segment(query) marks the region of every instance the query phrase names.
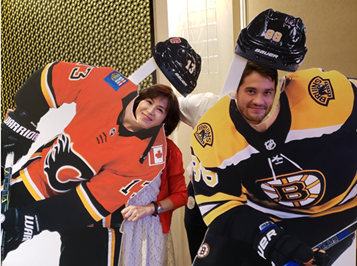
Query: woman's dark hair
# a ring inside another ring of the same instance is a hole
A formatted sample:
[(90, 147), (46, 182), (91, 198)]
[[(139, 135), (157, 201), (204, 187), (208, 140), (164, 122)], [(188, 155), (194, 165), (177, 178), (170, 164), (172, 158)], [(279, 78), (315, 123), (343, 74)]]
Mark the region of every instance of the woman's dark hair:
[(143, 100), (148, 98), (153, 99), (160, 96), (168, 99), (168, 102), (166, 110), (167, 115), (163, 122), (166, 136), (169, 136), (176, 128), (180, 121), (180, 112), (178, 100), (172, 89), (168, 86), (161, 84), (156, 84), (144, 89), (139, 92), (139, 96), (135, 99), (134, 104), (134, 109), (135, 111), (139, 103)]
[(278, 73), (276, 69), (266, 67), (262, 65), (254, 63), (251, 61), (247, 61), (247, 63), (242, 75), (240, 82), (237, 89), (243, 84), (245, 78), (254, 72), (256, 72), (260, 74), (260, 75), (264, 77), (269, 78), (273, 81), (275, 85), (275, 90), (278, 83)]

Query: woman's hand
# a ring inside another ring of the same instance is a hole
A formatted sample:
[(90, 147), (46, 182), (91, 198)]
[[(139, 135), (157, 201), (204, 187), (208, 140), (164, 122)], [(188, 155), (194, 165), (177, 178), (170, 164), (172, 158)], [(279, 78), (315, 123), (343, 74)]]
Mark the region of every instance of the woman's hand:
[(150, 204), (142, 206), (136, 206), (130, 205), (123, 209), (121, 212), (125, 220), (135, 222), (146, 217), (146, 216), (151, 215), (154, 213), (155, 209), (154, 204), (150, 203)]

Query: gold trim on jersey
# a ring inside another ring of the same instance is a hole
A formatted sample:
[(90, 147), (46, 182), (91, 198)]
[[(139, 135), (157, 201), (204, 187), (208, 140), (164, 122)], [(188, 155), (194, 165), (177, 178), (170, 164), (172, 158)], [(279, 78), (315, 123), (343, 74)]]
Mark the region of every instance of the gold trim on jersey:
[[(292, 73), (285, 76), (282, 90), (284, 90), (289, 100), (289, 104), (291, 112), (294, 116), (292, 120), (291, 130), (296, 130), (326, 128), (337, 125), (342, 125), (350, 115), (353, 109), (354, 95), (353, 90), (347, 88), (351, 87), (350, 81), (340, 73), (336, 71), (323, 72), (315, 68)], [(321, 119), (322, 112), (328, 119)], [(321, 88), (317, 89), (317, 83), (321, 82)]]
[(41, 74), (41, 88), (44, 98), (45, 96), (46, 101), (50, 108), (56, 108), (57, 106), (57, 105), (51, 91), (49, 87), (48, 80), (47, 81), (48, 70), (53, 64), (54, 63), (49, 63), (51, 64), (46, 65)]
[[(205, 223), (208, 225), (217, 217), (223, 213), (237, 206), (241, 206), (246, 204), (247, 199), (246, 195), (243, 194), (239, 197), (219, 192), (210, 197), (202, 195), (197, 195), (195, 196), (197, 204), (200, 205), (200, 203), (204, 202), (205, 203), (204, 207), (208, 203), (213, 202), (218, 204), (222, 204), (219, 207), (206, 211), (207, 214), (203, 214)], [(224, 203), (219, 203), (223, 201)], [(229, 202), (224, 202), (227, 201)]]
[(81, 200), (84, 206), (88, 212), (96, 222), (104, 218), (94, 207), (87, 196), (81, 185), (80, 185), (76, 187), (76, 189), (77, 193)]
[[(225, 96), (216, 103), (213, 108), (209, 109), (204, 116), (200, 119), (191, 136), (191, 143), (195, 156), (201, 161), (205, 162), (204, 168), (217, 167), (224, 169), (227, 165), (231, 164), (231, 159), (234, 159), (235, 164), (241, 160), (248, 158), (252, 153), (256, 153), (258, 152), (251, 146), (249, 144), (236, 129), (231, 119), (229, 112), (229, 108), (231, 100), (229, 96)], [(202, 126), (203, 125), (207, 128), (211, 128), (210, 137), (214, 141), (208, 145), (198, 140), (196, 134)], [(209, 122), (204, 119), (208, 118)]]
[(229, 201), (225, 203), (216, 208), (211, 211), (205, 216), (203, 218), (206, 224), (208, 225), (219, 216), (233, 208), (238, 206), (242, 206), (246, 204), (243, 203), (238, 201)]
[[(256, 204), (256, 206), (250, 205), (251, 207), (260, 211), (264, 210), (265, 213), (272, 215), (279, 218), (284, 218), (281, 216), (289, 216), (290, 213), (292, 219), (294, 215), (297, 219), (299, 215), (303, 217), (318, 217), (342, 211), (357, 206), (357, 197), (354, 196), (354, 199), (340, 205), (357, 184), (357, 173), (350, 185), (345, 192), (323, 204), (317, 206), (313, 206), (307, 209), (303, 208), (290, 208), (282, 206), (276, 203), (271, 202), (266, 200), (259, 200), (251, 194), (243, 187), (242, 189), (243, 193), (247, 194), (251, 200), (252, 203)], [(256, 203), (259, 202), (259, 204)]]
[(42, 195), (42, 194), (37, 188), (35, 184), (33, 183), (31, 178), (29, 176), (29, 172), (28, 174), (27, 167), (19, 172), (21, 174), (19, 175), (23, 181), (24, 184), (29, 192), (36, 201), (42, 200), (46, 198)]

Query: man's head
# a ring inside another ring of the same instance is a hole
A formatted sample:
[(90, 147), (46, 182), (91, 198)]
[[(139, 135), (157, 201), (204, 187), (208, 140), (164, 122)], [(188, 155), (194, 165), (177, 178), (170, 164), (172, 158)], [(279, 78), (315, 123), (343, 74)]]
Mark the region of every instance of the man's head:
[(246, 67), (243, 72), (236, 94), (237, 104), (239, 110), (247, 121), (252, 124), (258, 124), (262, 122), (271, 112), (270, 112), (276, 103), (274, 102), (278, 80), (278, 74), (276, 69), (273, 69), (248, 61)]

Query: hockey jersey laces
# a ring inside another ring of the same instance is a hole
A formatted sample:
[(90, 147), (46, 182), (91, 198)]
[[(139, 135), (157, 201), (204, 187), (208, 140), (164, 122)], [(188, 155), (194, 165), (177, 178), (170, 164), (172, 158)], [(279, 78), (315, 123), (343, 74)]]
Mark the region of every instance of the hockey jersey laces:
[[(274, 181), (276, 181), (276, 176), (273, 166), (272, 162), (270, 158), (268, 158), (268, 163), (270, 167)], [(287, 157), (282, 154), (280, 154), (280, 156), (287, 160), (296, 167), (301, 170), (303, 170), (299, 165)]]

